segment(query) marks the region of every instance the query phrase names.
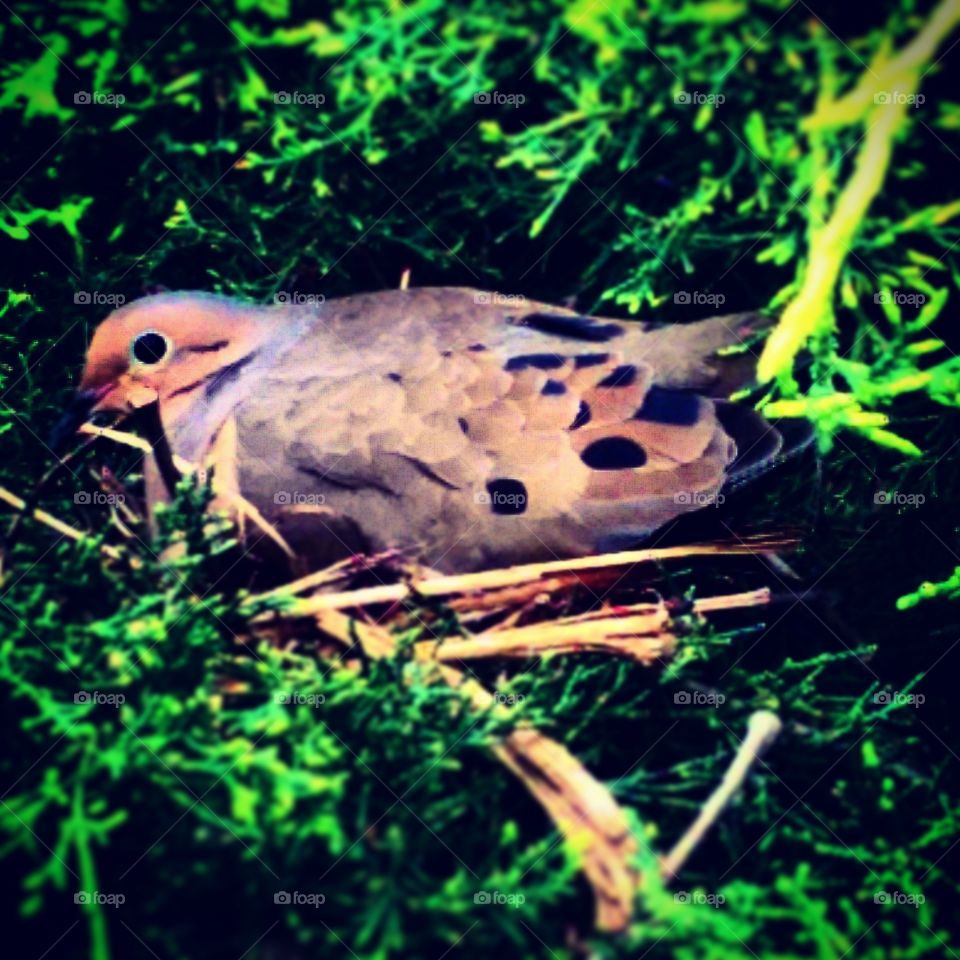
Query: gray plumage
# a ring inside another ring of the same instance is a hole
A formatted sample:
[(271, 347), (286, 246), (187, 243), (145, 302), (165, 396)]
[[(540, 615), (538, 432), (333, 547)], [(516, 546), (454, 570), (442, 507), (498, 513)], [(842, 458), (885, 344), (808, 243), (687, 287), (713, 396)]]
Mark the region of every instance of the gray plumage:
[[(140, 328), (167, 331), (172, 341), (190, 339), (163, 372), (148, 370), (175, 453), (198, 463), (212, 450), (227, 449), (234, 463), (217, 463), (227, 481), (269, 519), (296, 551), (315, 566), (355, 552), (400, 548), (437, 569), (449, 571), (588, 553), (614, 540), (638, 539), (680, 514), (710, 502), (736, 468), (738, 433), (765, 444), (763, 460), (777, 455), (779, 435), (757, 415), (742, 408), (731, 418), (710, 394), (724, 394), (745, 376), (743, 360), (720, 360), (716, 351), (754, 335), (763, 321), (749, 313), (664, 328), (583, 316), (563, 308), (461, 288), (424, 288), (364, 294), (307, 306), (257, 307), (205, 294), (164, 294), (131, 303), (116, 313), (114, 339), (125, 339)], [(148, 472), (148, 495), (153, 503), (165, 495), (152, 466)]]

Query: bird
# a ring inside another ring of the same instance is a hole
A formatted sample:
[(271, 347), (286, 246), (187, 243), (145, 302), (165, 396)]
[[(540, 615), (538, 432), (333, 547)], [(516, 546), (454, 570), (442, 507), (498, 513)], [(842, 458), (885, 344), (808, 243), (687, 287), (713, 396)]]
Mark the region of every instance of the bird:
[[(264, 305), (207, 292), (163, 292), (130, 301), (111, 312), (94, 331), (77, 391), (51, 437), (59, 447), (87, 420), (155, 405), (170, 451), (190, 464), (212, 463), (217, 484), (253, 506), (307, 569), (359, 554), (399, 550), (434, 570), (451, 573), (595, 553), (639, 543), (674, 518), (714, 502), (723, 489), (763, 471), (784, 455), (784, 432), (750, 407), (726, 399), (751, 377), (754, 357), (744, 346), (763, 334), (771, 321), (756, 313), (740, 313), (681, 324), (657, 324), (595, 316), (520, 297), (461, 287), (412, 287), (327, 299), (302, 296)], [(171, 497), (156, 455), (146, 455), (143, 471), (149, 516)]]

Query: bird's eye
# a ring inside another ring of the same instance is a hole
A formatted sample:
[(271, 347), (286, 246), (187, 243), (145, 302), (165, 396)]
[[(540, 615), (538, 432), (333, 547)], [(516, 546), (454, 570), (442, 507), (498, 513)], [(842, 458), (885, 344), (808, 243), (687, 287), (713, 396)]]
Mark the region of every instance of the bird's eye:
[(134, 338), (131, 345), (131, 353), (134, 360), (143, 364), (155, 364), (162, 360), (170, 352), (172, 345), (167, 337), (155, 331), (145, 331)]

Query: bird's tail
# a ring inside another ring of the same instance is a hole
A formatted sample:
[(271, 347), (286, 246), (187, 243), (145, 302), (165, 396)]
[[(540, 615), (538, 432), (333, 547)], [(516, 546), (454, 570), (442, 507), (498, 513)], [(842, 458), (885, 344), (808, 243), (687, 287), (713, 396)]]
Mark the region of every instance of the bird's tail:
[(691, 389), (714, 399), (717, 417), (725, 431), (736, 443), (737, 455), (727, 469), (727, 488), (740, 486), (806, 449), (814, 439), (814, 432), (808, 421), (796, 420), (770, 422), (748, 405), (728, 402), (728, 396), (753, 386), (763, 339), (776, 321), (753, 311), (716, 317), (688, 324), (674, 324), (648, 329), (638, 338), (639, 355), (656, 370), (657, 382), (665, 386)]
[(650, 364), (657, 373), (657, 382), (663, 386), (692, 389), (713, 397), (725, 398), (753, 382), (763, 338), (776, 321), (755, 312), (745, 312), (715, 317), (688, 324), (672, 324), (645, 329), (636, 342), (638, 358)]

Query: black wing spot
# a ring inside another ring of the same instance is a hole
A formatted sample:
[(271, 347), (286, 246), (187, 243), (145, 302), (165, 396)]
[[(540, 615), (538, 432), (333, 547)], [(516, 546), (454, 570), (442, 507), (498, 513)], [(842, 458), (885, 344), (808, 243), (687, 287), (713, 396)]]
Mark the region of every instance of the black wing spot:
[(468, 350), (472, 352), (481, 352), (486, 350), (487, 348), (484, 344), (480, 343), (474, 343), (468, 347)]
[(580, 369), (604, 364), (608, 362), (610, 357), (609, 353), (597, 353), (595, 354), (583, 354), (574, 356), (575, 368)]
[(525, 512), (527, 505), (527, 491), (525, 485), (520, 481), (513, 479), (503, 478), (490, 481), (486, 484), (491, 512), (500, 515), (518, 515)]
[(510, 358), (503, 368), (509, 372), (522, 370), (531, 367), (543, 370), (550, 370), (563, 366), (566, 358), (555, 354), (528, 354)]
[(567, 391), (566, 385), (562, 382), (551, 379), (548, 379), (541, 390), (541, 394), (547, 396), (556, 396), (565, 394)]
[(606, 378), (599, 382), (598, 386), (605, 388), (613, 388), (628, 387), (636, 381), (637, 367), (631, 364), (617, 366)]
[(387, 379), (391, 380), (392, 382), (399, 383), (402, 381), (402, 375), (396, 372), (391, 372), (387, 374)]
[(460, 488), (438, 474), (427, 464), (415, 457), (403, 454), (397, 454), (399, 458), (411, 464), (419, 473), (435, 483), (449, 490), (459, 490)]
[(606, 342), (624, 334), (625, 330), (620, 325), (612, 323), (599, 323), (587, 317), (558, 315), (543, 313), (533, 313), (520, 318), (519, 324), (535, 329), (543, 333), (593, 342)]
[(574, 430), (578, 429), (590, 422), (592, 416), (590, 408), (586, 401), (581, 401), (578, 412), (569, 429)]
[(634, 415), (634, 419), (643, 420), (664, 424), (682, 426), (691, 426), (697, 422), (699, 413), (699, 402), (698, 395), (688, 390), (665, 388), (653, 385), (648, 391), (641, 406)]
[(630, 439), (615, 436), (600, 439), (586, 447), (581, 453), (581, 458), (585, 465), (594, 470), (617, 470), (641, 467), (646, 463), (647, 457), (642, 447)]
[(462, 432), (466, 435), (470, 434), (469, 433), (469, 426), (468, 422), (464, 417), (458, 417), (458, 423)]

